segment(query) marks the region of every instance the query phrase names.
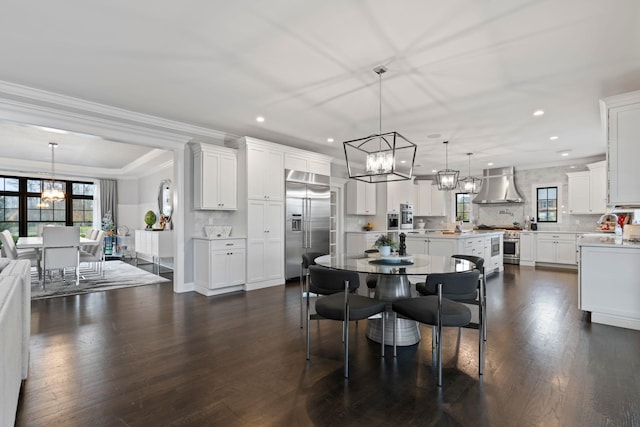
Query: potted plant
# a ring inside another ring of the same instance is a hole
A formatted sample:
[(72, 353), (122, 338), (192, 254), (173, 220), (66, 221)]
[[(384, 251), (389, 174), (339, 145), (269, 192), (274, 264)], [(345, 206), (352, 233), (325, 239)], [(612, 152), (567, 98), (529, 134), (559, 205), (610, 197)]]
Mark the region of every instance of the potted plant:
[(375, 245), (379, 251), (381, 256), (390, 256), (391, 249), (395, 249), (397, 245), (391, 238), (386, 235), (382, 235), (376, 240)]

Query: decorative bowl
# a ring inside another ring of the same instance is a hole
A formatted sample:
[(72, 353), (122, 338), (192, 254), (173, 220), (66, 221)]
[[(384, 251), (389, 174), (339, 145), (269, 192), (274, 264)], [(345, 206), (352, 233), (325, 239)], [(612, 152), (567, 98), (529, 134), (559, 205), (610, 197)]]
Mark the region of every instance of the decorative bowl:
[(224, 226), (208, 225), (204, 227), (205, 234), (207, 238), (226, 238), (230, 236), (232, 230), (232, 226)]

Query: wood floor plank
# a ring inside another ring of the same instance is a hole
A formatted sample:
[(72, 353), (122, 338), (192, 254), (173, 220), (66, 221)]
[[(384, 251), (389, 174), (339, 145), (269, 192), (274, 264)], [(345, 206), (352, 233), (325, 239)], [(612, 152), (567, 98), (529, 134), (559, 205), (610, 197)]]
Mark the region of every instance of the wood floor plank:
[(593, 324), (577, 307), (577, 276), (575, 272), (507, 265), (504, 273), (488, 277), (488, 335), (484, 376), (477, 376), (477, 330), (445, 329), (443, 339), (444, 387), (437, 388), (431, 350), (431, 329), (421, 324), (422, 341), (414, 346), (400, 348), (396, 360), (388, 346), (386, 359), (381, 358), (379, 345), (365, 338), (366, 321), (350, 324), (350, 379), (344, 380), (340, 323), (329, 321), (312, 322), (312, 360), (305, 360), (305, 331), (299, 327), (299, 289), (296, 281), (284, 286), (208, 298), (193, 293), (173, 294), (171, 284), (153, 285), (32, 302), (31, 374), (23, 386), (17, 417), (17, 426), (116, 426), (178, 425), (183, 426), (462, 426), (595, 425), (640, 426), (640, 332)]

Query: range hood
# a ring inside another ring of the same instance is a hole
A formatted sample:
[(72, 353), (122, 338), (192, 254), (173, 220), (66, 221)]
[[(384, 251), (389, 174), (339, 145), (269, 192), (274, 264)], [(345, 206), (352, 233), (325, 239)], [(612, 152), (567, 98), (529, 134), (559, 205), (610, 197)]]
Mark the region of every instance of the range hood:
[(478, 204), (524, 203), (524, 200), (518, 191), (515, 185), (514, 174), (514, 167), (501, 168), (485, 169), (483, 172), (483, 179), (482, 186), (479, 192), (472, 202)]

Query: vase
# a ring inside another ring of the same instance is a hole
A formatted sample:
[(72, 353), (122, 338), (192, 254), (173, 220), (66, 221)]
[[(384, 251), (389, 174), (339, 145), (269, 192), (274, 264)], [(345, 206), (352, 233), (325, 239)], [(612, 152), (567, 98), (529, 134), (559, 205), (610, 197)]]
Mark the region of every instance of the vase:
[(379, 250), (381, 256), (389, 256), (391, 252), (391, 247), (389, 246), (381, 246), (380, 245)]

